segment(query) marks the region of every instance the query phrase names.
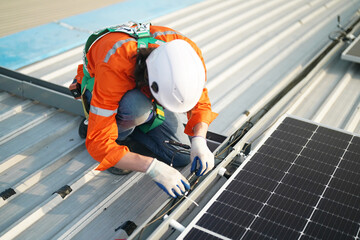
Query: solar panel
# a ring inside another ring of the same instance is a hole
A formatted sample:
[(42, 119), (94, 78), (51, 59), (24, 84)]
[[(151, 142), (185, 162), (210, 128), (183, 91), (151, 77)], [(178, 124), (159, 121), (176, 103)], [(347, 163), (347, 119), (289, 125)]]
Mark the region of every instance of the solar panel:
[(247, 159), (188, 226), (178, 239), (349, 239), (356, 240), (360, 238), (360, 136), (327, 127), (291, 116), (286, 116), (276, 124), (258, 147)]
[(360, 36), (358, 36), (345, 50), (342, 54), (342, 59), (355, 62), (360, 63)]

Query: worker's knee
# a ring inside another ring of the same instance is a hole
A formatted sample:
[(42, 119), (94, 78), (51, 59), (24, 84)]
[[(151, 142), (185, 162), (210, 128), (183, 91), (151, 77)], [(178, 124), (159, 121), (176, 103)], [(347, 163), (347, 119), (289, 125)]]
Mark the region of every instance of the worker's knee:
[(131, 128), (140, 125), (144, 123), (149, 119), (152, 109), (152, 104), (151, 100), (144, 95), (141, 91), (136, 89), (129, 91), (124, 95), (119, 104), (118, 112), (116, 116), (117, 122), (118, 125), (125, 129)]

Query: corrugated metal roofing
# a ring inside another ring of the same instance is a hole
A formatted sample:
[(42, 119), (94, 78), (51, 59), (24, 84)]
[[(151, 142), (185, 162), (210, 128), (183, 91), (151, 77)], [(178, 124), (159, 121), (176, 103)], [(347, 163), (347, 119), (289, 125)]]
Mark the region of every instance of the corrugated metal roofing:
[(360, 133), (360, 78), (359, 65), (351, 62), (339, 61), (340, 54), (337, 54), (335, 58), (325, 67), (318, 72), (302, 95), (300, 99), (293, 105), (291, 110), (292, 114), (308, 119), (351, 132)]
[[(0, 92), (0, 180), (1, 191), (12, 187), (17, 193), (5, 201), (0, 200), (0, 236), (5, 239), (55, 239), (68, 236), (77, 239), (111, 239), (123, 237), (116, 228), (129, 219), (139, 225), (147, 219), (167, 198), (147, 177), (139, 173), (133, 173), (127, 176), (114, 176), (106, 172), (92, 171), (97, 164), (88, 154), (82, 141), (76, 133), (80, 117), (25, 99), (19, 98), (5, 92)], [(317, 1), (303, 0), (242, 1), (234, 0), (208, 0), (154, 20), (153, 24), (165, 25), (180, 31), (195, 41), (202, 49), (208, 70), (208, 88), (213, 107), (220, 114), (210, 127), (211, 131), (225, 135), (229, 135), (246, 121), (248, 115), (257, 111), (305, 68), (310, 61), (330, 42), (328, 35), (338, 30), (336, 18), (339, 14), (344, 27), (358, 17), (360, 2), (351, 0)], [(282, 111), (354, 132), (360, 133), (360, 79), (358, 65), (339, 59), (345, 44), (324, 66), (319, 68), (299, 91), (283, 105)], [(67, 85), (72, 80), (81, 57), (82, 46), (63, 54), (20, 70), (24, 73), (62, 85)], [(73, 191), (65, 198), (53, 193), (67, 184)]]

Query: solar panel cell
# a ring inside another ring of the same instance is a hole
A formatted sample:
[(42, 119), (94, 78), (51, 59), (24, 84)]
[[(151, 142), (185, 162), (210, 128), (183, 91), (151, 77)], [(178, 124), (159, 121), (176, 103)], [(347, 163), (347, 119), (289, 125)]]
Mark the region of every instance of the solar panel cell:
[(253, 172), (244, 171), (244, 173), (243, 174), (236, 177), (236, 181), (245, 182), (247, 182), (253, 186), (257, 187), (261, 189), (271, 191), (275, 188), (278, 183), (278, 182), (273, 180), (269, 178), (263, 177), (263, 176), (252, 173)]
[(294, 175), (299, 176), (305, 179), (316, 182), (316, 183), (324, 185), (329, 181), (329, 176), (321, 172), (321, 169), (305, 168), (305, 167), (294, 164), (289, 170), (289, 174), (293, 174)]
[[(278, 223), (270, 221), (266, 219), (262, 218), (258, 218), (254, 221), (253, 225), (250, 230), (253, 231), (259, 232), (263, 235), (262, 239), (266, 239), (263, 237), (266, 236), (266, 238), (287, 239), (295, 239), (301, 234), (295, 230), (289, 228), (285, 226), (279, 225)], [(251, 238), (245, 237), (245, 239), (249, 239)]]
[(277, 148), (272, 148), (271, 146), (263, 145), (259, 150), (260, 152), (268, 156), (276, 159), (280, 159), (291, 163), (292, 162), (296, 159), (297, 155), (297, 153), (293, 153)]
[(292, 135), (293, 137), (294, 135), (294, 141), (298, 143), (300, 145), (304, 145), (309, 137), (312, 135), (312, 131), (310, 130), (298, 127), (294, 128), (294, 126), (289, 124), (284, 123), (284, 124), (279, 125), (279, 126), (276, 131), (275, 130), (272, 136), (276, 137), (278, 135), (278, 131), (279, 132)]
[[(359, 165), (360, 164), (359, 159), (360, 159), (360, 155), (354, 152), (350, 151), (349, 151), (345, 153), (344, 158), (344, 159), (349, 161), (354, 162), (354, 163)], [(360, 147), (359, 148), (360, 150)]]
[[(294, 153), (298, 153), (302, 150), (302, 146), (295, 143), (290, 143), (290, 142), (283, 139), (276, 138), (274, 137), (270, 137), (264, 144), (264, 145), (277, 146), (282, 149), (282, 150), (287, 151)], [(293, 136), (290, 136), (290, 138), (293, 138)]]
[(288, 175), (285, 175), (283, 182), (291, 186), (291, 187), (300, 189), (304, 191), (310, 192), (314, 194), (319, 195), (323, 192), (324, 188), (324, 186), (313, 181), (303, 178), (302, 177), (290, 174), (286, 174)]
[(360, 194), (360, 187), (358, 184), (350, 183), (341, 179), (335, 178), (333, 178), (331, 182), (331, 187), (332, 187), (346, 193), (357, 195), (359, 196)]
[(211, 215), (208, 213), (206, 213), (199, 221), (197, 225), (201, 227), (204, 226), (206, 226), (206, 229), (213, 231), (218, 233), (217, 229), (219, 229), (221, 225), (226, 225), (226, 220), (224, 220), (218, 217)]
[[(318, 130), (317, 128), (317, 133), (319, 133), (321, 135), (325, 135), (333, 139), (341, 140), (344, 141), (348, 142), (352, 139), (352, 135), (335, 130), (328, 128), (324, 128), (326, 127), (319, 126)], [(327, 142), (329, 142), (329, 140), (324, 140)]]
[(348, 220), (344, 219), (340, 219), (336, 216), (330, 213), (325, 212), (318, 210), (320, 211), (316, 211), (312, 217), (312, 221), (315, 223), (322, 225), (331, 229), (336, 229), (341, 232), (347, 233), (351, 232), (355, 234), (359, 227), (359, 225), (358, 224)]
[(233, 192), (227, 191), (225, 191), (219, 196), (218, 201), (220, 202), (228, 205), (233, 207), (237, 209), (245, 210), (250, 213), (256, 213), (260, 210), (263, 205), (263, 203), (258, 201), (256, 201), (245, 196), (239, 195), (238, 194), (234, 195)]
[(267, 204), (281, 210), (281, 211), (285, 211), (294, 215), (306, 217), (310, 216), (310, 215), (312, 211), (312, 207), (303, 203), (298, 201), (298, 199), (294, 200), (290, 198), (285, 198), (281, 195), (274, 194), (269, 200)]
[(357, 155), (358, 159), (357, 157), (358, 160), (360, 157), (360, 155), (358, 149), (360, 149), (360, 145), (355, 144), (351, 143), (348, 148), (348, 151), (356, 155)]
[(269, 220), (278, 224), (282, 226), (291, 228), (292, 229), (300, 232), (304, 227), (306, 223), (306, 219), (293, 214), (283, 210), (283, 209), (279, 210), (279, 208), (275, 208), (271, 206), (267, 205), (261, 212), (260, 217)]
[(324, 139), (327, 139), (326, 144), (332, 147), (334, 147), (338, 148), (343, 149), (347, 147), (349, 143), (350, 142), (339, 139), (335, 138), (331, 138), (330, 136), (318, 133), (319, 134), (315, 134), (312, 138), (313, 141), (322, 142), (324, 142)]
[(355, 195), (344, 192), (337, 189), (335, 189), (330, 186), (331, 187), (327, 188), (324, 194), (324, 197), (343, 204), (356, 209), (359, 207), (360, 199), (360, 195)]
[(283, 175), (283, 171), (279, 171), (278, 169), (264, 165), (254, 161), (255, 162), (250, 162), (244, 166), (244, 170), (260, 175), (273, 180), (275, 181), (279, 181), (282, 177)]
[[(302, 134), (301, 136), (300, 133), (291, 133), (278, 130), (273, 133), (272, 138), (278, 139), (288, 142), (286, 143), (291, 143), (296, 144), (300, 146), (307, 142), (308, 134), (309, 136), (311, 132), (307, 133), (305, 130), (305, 132), (301, 132)], [(263, 144), (265, 145), (271, 145), (270, 141), (268, 141)], [(299, 131), (301, 131), (300, 128)]]
[(339, 168), (344, 169), (351, 169), (351, 172), (360, 173), (360, 164), (354, 163), (356, 162), (348, 161), (347, 159), (343, 159), (340, 163)]
[(336, 166), (338, 163), (338, 157), (333, 156), (325, 152), (321, 152), (316, 150), (316, 149), (305, 148), (301, 153), (301, 155), (309, 158), (315, 161), (319, 161), (325, 164), (331, 165), (332, 166)]
[(273, 132), (280, 131), (298, 136), (301, 136), (306, 139), (310, 137), (313, 131), (312, 129), (307, 129), (303, 127), (297, 126), (288, 122), (283, 122), (283, 124), (279, 125), (276, 131)]
[(308, 131), (312, 132), (316, 130), (318, 127), (318, 126), (312, 123), (307, 122), (298, 120), (299, 119), (290, 118), (292, 117), (288, 117), (284, 119), (282, 123), (285, 124), (289, 124), (293, 126), (291, 130), (292, 131), (293, 129), (300, 128), (304, 130), (304, 131)]
[(345, 234), (334, 229), (329, 228), (325, 226), (318, 224), (314, 222), (310, 222), (307, 226), (307, 229), (305, 230), (305, 234), (309, 236), (311, 236), (311, 238), (303, 238), (306, 239), (314, 239), (314, 238), (319, 239), (323, 239), (332, 240), (330, 239), (336, 240), (340, 239), (344, 240), (349, 239), (354, 239), (354, 237), (350, 237), (349, 235)]
[(262, 164), (260, 165), (268, 166), (271, 168), (279, 170), (284, 172), (288, 169), (291, 164), (292, 163), (282, 160), (280, 160), (276, 158), (266, 155), (260, 152), (252, 157), (252, 162)]
[(341, 203), (335, 202), (329, 199), (325, 198), (324, 198), (319, 202), (318, 209), (319, 209), (326, 212), (329, 212), (341, 218), (349, 219), (351, 221), (359, 222), (360, 220), (359, 216), (359, 211), (355, 210), (357, 209), (350, 208), (345, 205)]
[[(312, 169), (312, 170), (320, 172), (327, 175), (330, 174), (332, 174), (335, 168), (335, 166), (330, 165), (324, 162), (314, 160), (308, 157), (304, 156), (299, 156), (296, 162), (297, 165), (302, 166), (308, 169)], [(303, 155), (304, 153), (305, 149), (302, 153)]]
[(360, 179), (360, 174), (351, 170), (349, 171), (341, 168), (337, 168), (337, 170), (334, 175), (334, 177), (337, 177), (343, 179), (343, 180), (355, 183)]
[(316, 195), (312, 193), (296, 188), (289, 187), (288, 185), (280, 184), (276, 190), (276, 193), (284, 197), (284, 198), (297, 199), (302, 199), (302, 203), (303, 203), (307, 205), (312, 206), (316, 204), (318, 200), (319, 195)]
[(241, 195), (246, 196), (251, 199), (262, 202), (266, 200), (271, 193), (270, 191), (265, 191), (262, 189), (255, 187), (244, 182), (233, 182), (228, 186), (227, 190), (228, 190)]
[(225, 219), (227, 219), (233, 223), (234, 223), (241, 226), (247, 226), (245, 225), (252, 221), (253, 217), (251, 214), (246, 215), (242, 210), (226, 204), (218, 202), (215, 202), (213, 206), (209, 209), (208, 213), (215, 215), (220, 218)]
[[(354, 144), (360, 147), (360, 137), (354, 136), (354, 138), (352, 140), (352, 144)], [(360, 151), (355, 151), (358, 152)], [(357, 149), (359, 149), (358, 147)]]
[(229, 221), (210, 214), (205, 214), (199, 221), (199, 222), (198, 226), (202, 227), (203, 225), (207, 229), (211, 231), (224, 236), (228, 238), (235, 239), (239, 236), (243, 235), (246, 229), (241, 227), (241, 226)]
[(343, 154), (343, 150), (339, 148), (333, 147), (332, 149), (329, 144), (314, 141), (310, 141), (307, 145), (308, 148), (313, 149), (319, 152), (325, 153), (327, 155), (333, 156), (336, 158), (338, 158), (342, 156)]

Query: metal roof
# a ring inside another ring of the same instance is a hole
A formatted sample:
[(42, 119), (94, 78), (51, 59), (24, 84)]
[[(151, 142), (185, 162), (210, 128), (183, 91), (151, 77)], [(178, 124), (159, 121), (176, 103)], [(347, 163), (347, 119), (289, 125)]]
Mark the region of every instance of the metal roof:
[[(86, 151), (83, 140), (77, 135), (77, 128), (81, 117), (77, 115), (2, 91), (0, 97), (0, 192), (11, 188), (17, 193), (4, 201), (0, 198), (0, 239), (55, 239), (62, 238), (87, 239), (113, 239), (127, 236), (120, 230), (114, 231), (128, 219), (139, 225), (152, 216), (166, 200), (167, 196), (153, 184), (150, 178), (140, 173), (132, 173), (126, 176), (117, 176), (93, 170), (97, 164)], [(327, 37), (338, 31), (336, 18), (340, 14), (342, 26), (348, 26), (358, 18), (360, 2), (351, 0), (294, 0), (250, 1), (228, 0), (207, 0), (153, 20), (152, 23), (172, 27), (194, 40), (203, 51), (208, 70), (208, 80), (207, 85), (214, 110), (220, 114), (210, 127), (211, 131), (228, 136), (238, 129), (251, 117), (260, 111), (298, 76), (304, 73), (312, 62), (333, 42)], [(288, 91), (246, 136), (246, 140), (256, 139), (277, 118), (285, 112), (357, 133), (360, 133), (360, 78), (358, 65), (340, 59), (341, 52), (349, 45), (341, 41), (310, 71), (298, 85)], [(24, 68), (17, 71), (57, 84), (67, 86), (74, 76), (82, 54), (82, 45), (72, 50)], [(53, 192), (65, 193), (72, 190), (65, 198)], [(184, 175), (190, 171), (184, 168)]]

